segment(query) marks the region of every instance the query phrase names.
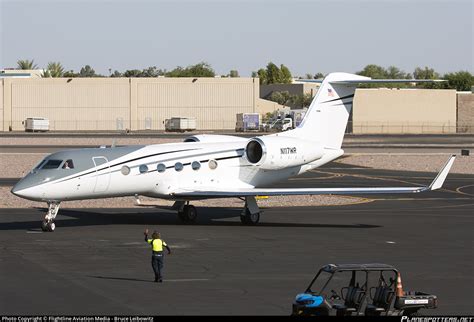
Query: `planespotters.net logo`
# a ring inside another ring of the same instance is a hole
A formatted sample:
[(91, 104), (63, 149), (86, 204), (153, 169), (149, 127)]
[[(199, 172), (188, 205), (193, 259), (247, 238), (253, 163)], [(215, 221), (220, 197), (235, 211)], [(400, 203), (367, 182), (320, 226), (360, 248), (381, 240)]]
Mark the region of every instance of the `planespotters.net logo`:
[(434, 317), (413, 317), (403, 316), (401, 319), (402, 322), (474, 322), (474, 317), (438, 317), (440, 316)]

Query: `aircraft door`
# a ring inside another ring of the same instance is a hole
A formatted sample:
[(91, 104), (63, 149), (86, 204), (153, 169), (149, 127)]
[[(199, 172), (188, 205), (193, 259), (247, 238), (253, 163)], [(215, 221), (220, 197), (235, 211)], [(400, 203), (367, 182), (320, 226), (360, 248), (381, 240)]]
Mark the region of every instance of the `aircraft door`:
[(105, 170), (103, 167), (99, 167), (102, 165), (108, 163), (108, 161), (106, 157), (102, 156), (96, 156), (98, 157), (93, 157), (92, 159), (96, 168), (96, 177), (95, 186), (93, 191), (94, 193), (98, 193), (107, 191), (110, 183), (110, 169), (108, 165)]

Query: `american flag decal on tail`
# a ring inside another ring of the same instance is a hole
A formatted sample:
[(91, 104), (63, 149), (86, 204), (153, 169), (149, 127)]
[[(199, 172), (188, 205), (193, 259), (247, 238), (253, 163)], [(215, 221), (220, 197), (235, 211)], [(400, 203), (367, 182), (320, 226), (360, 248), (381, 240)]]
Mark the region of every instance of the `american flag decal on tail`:
[(333, 97), (335, 96), (333, 90), (332, 89), (328, 89), (328, 96)]

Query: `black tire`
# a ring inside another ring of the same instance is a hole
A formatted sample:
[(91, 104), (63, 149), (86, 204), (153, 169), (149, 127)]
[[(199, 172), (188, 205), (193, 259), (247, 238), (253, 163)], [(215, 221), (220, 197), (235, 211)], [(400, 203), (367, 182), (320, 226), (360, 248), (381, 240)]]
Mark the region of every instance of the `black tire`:
[[(252, 214), (250, 212), (247, 208), (245, 211), (245, 215), (240, 217), (243, 224), (248, 225), (256, 225), (259, 223), (260, 217), (260, 212), (259, 212)], [(243, 217), (245, 218), (242, 218)]]
[(182, 212), (178, 212), (178, 216), (182, 222), (183, 221), (185, 223), (193, 223), (196, 221), (197, 217), (197, 211), (195, 207), (191, 205), (185, 205)]
[(43, 221), (41, 224), (41, 229), (43, 232), (47, 232), (48, 230), (48, 223), (47, 221)]
[(47, 231), (51, 232), (55, 232), (54, 231), (56, 227), (55, 228), (55, 223), (52, 221), (48, 223), (47, 226)]
[(178, 217), (180, 221), (184, 223), (185, 221), (186, 223), (186, 217), (183, 211), (178, 211)]

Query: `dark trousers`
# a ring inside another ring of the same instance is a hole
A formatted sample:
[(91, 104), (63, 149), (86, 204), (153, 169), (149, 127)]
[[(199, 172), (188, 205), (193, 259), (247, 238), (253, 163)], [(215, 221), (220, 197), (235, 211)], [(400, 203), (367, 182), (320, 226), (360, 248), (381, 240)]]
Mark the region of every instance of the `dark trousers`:
[(162, 278), (162, 272), (161, 274), (163, 267), (163, 255), (157, 255), (153, 254), (152, 257), (152, 265), (154, 272), (155, 276), (155, 280), (161, 280)]

